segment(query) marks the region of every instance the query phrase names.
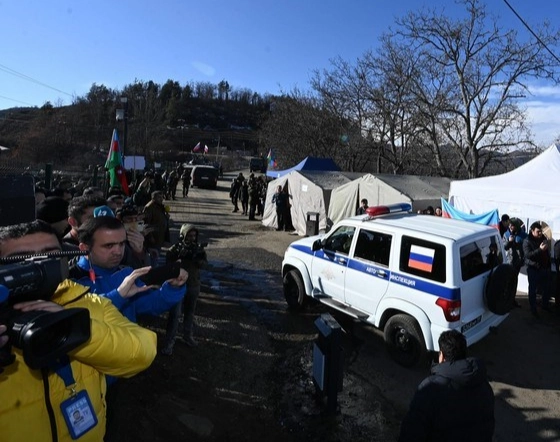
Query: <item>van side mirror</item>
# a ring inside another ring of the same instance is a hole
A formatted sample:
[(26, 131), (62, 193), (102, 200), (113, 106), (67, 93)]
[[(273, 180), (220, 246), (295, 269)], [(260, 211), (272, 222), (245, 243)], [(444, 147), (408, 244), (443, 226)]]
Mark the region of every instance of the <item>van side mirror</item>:
[(315, 240), (312, 246), (312, 251), (314, 251), (314, 252), (322, 249), (323, 247), (323, 243), (321, 239), (316, 239), (318, 240)]

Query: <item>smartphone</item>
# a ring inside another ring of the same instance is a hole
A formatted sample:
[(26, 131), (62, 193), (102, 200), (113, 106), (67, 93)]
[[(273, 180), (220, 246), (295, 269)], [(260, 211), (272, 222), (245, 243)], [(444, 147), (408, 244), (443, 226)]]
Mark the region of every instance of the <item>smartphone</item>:
[(144, 227), (145, 227), (144, 221), (134, 221), (136, 222), (124, 223), (124, 225), (126, 230), (129, 231), (135, 231), (141, 233), (144, 231)]
[(162, 285), (166, 281), (170, 279), (177, 278), (180, 273), (180, 262), (174, 262), (157, 267), (153, 267), (148, 273), (138, 278), (142, 281), (147, 285)]

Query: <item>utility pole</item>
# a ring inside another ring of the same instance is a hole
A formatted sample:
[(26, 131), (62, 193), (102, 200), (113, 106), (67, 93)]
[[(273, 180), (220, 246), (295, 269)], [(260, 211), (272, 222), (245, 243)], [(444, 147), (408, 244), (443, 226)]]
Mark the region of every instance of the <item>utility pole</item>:
[[(128, 98), (123, 96), (120, 99), (120, 100), (124, 107), (124, 113), (123, 118), (124, 122), (123, 141), (123, 162), (125, 153), (127, 150), (127, 134), (128, 112)], [(133, 161), (133, 165), (134, 175), (136, 172), (135, 162), (136, 158), (136, 148), (135, 146), (134, 153)]]
[(181, 127), (181, 151), (182, 153), (181, 158), (181, 162), (184, 162), (185, 158), (184, 153), (184, 126), (185, 120), (183, 119), (178, 119), (177, 121), (181, 124), (180, 129)]
[[(127, 97), (120, 97), (120, 101), (123, 106), (123, 108), (116, 110), (116, 118), (117, 122), (122, 121), (124, 122), (123, 139), (122, 149), (123, 163), (127, 150), (127, 132), (128, 110), (128, 101)], [(136, 152), (134, 152), (134, 162), (135, 160)]]

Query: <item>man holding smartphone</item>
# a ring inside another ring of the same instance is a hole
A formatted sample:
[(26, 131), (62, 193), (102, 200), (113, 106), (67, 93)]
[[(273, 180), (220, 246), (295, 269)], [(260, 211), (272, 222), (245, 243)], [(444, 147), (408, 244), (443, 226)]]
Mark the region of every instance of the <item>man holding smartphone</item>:
[[(81, 250), (90, 252), (88, 256), (83, 256), (70, 268), (70, 277), (83, 285), (90, 287), (91, 291), (107, 298), (131, 321), (136, 322), (138, 314), (158, 315), (168, 310), (181, 301), (185, 293), (185, 285), (188, 275), (186, 271), (182, 270), (177, 278), (170, 279), (157, 288), (150, 287), (141, 282), (141, 277), (149, 272), (150, 267), (144, 267), (137, 269), (120, 265), (123, 256), (127, 234), (123, 223), (115, 217), (102, 216), (87, 220), (78, 230), (79, 246)], [(131, 291), (132, 286), (136, 289)]]

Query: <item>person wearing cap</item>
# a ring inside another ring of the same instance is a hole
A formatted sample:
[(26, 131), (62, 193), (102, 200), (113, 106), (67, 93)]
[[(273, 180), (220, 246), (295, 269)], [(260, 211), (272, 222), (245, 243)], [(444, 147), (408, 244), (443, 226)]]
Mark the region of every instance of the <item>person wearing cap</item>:
[(176, 336), (179, 326), (179, 319), (182, 311), (184, 316), (183, 321), (183, 340), (190, 348), (198, 345), (193, 335), (194, 318), (196, 306), (201, 284), (200, 277), (200, 270), (208, 265), (206, 252), (203, 245), (199, 244), (199, 231), (194, 225), (186, 223), (181, 226), (180, 233), (180, 241), (172, 246), (167, 253), (165, 262), (170, 263), (180, 260), (182, 268), (186, 270), (189, 276), (187, 280), (187, 292), (183, 300), (170, 310), (168, 320), (165, 339), (162, 351), (163, 354), (168, 355), (172, 354)]
[(49, 224), (56, 232), (59, 239), (63, 238), (68, 228), (68, 205), (70, 204), (61, 197), (49, 196), (42, 202), (36, 205), (36, 219), (41, 220)]

